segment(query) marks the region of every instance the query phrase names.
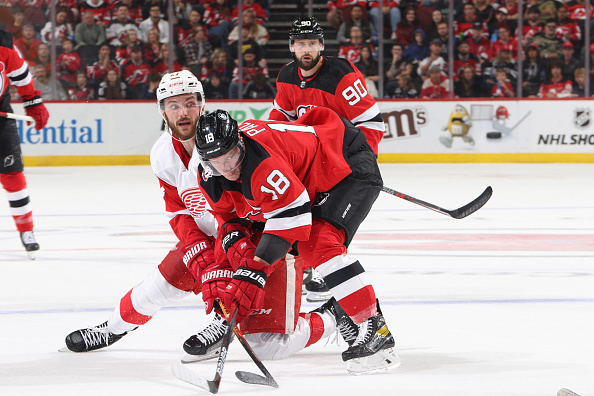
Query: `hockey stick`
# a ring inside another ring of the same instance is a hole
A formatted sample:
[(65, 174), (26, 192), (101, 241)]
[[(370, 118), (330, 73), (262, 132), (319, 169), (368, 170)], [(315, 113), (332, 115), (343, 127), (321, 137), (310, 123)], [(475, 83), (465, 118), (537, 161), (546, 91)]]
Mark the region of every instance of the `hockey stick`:
[(216, 368), (215, 376), (213, 380), (207, 380), (199, 376), (191, 370), (179, 362), (178, 362), (172, 366), (172, 373), (179, 379), (201, 388), (209, 391), (214, 394), (218, 392), (226, 359), (229, 346), (235, 325), (238, 310), (236, 308), (229, 323), (229, 327), (225, 333), (222, 342)]
[(452, 210), (448, 210), (422, 200), (407, 195), (387, 187), (383, 185), (382, 191), (395, 196), (437, 212), (451, 217), (457, 219), (461, 219), (475, 212), (485, 205), (492, 195), (493, 191), (490, 185), (475, 199), (469, 203), (459, 208)]
[(0, 117), (11, 119), (33, 122), (34, 124), (35, 120), (33, 117), (25, 115), (21, 115), (12, 113), (0, 112)]
[[(270, 386), (276, 388), (280, 387), (255, 353), (243, 335), (238, 329), (237, 325), (233, 325), (233, 331), (241, 344), (252, 360), (264, 375), (264, 376), (255, 373), (243, 371), (237, 371), (235, 374), (239, 380), (245, 383)], [(222, 303), (218, 301), (220, 309), (226, 317), (228, 317), (228, 313)]]

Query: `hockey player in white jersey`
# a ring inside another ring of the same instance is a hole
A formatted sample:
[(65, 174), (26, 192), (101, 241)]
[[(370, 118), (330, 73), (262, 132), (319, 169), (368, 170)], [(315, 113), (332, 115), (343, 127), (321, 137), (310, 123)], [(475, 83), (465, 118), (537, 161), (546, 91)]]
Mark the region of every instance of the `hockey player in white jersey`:
[[(206, 209), (206, 200), (200, 190), (196, 173), (198, 158), (194, 153), (196, 125), (200, 116), (204, 113), (205, 101), (202, 85), (191, 72), (185, 70), (164, 75), (157, 90), (157, 99), (159, 110), (168, 126), (168, 133), (164, 133), (153, 146), (150, 158), (151, 166), (160, 183), (170, 224), (179, 241), (156, 268), (140, 283), (132, 288), (120, 301), (108, 321), (98, 326), (77, 330), (66, 336), (66, 347), (73, 352), (84, 352), (103, 348), (116, 342), (129, 332), (146, 323), (164, 306), (172, 304), (193, 293), (197, 294), (203, 291), (199, 276), (202, 269), (211, 264), (214, 258), (213, 242), (216, 237), (217, 224), (213, 217)], [(228, 326), (220, 316), (216, 315), (214, 321), (187, 340), (183, 347), (188, 354), (183, 359), (187, 361), (202, 360), (215, 357), (218, 352), (222, 337)]]

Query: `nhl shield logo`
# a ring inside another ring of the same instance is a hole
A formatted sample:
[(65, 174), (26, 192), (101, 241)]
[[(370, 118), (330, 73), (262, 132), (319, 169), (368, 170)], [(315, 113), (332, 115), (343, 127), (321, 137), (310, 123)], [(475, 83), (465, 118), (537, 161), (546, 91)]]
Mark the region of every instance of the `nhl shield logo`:
[(575, 110), (574, 119), (574, 126), (579, 129), (583, 129), (588, 128), (591, 122), (591, 112), (589, 108), (579, 108)]

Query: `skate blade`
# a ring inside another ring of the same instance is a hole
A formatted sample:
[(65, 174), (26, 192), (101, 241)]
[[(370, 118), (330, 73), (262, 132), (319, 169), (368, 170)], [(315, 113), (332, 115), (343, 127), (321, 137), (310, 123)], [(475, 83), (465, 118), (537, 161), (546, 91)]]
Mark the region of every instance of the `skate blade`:
[(347, 370), (350, 374), (357, 375), (364, 375), (377, 373), (392, 370), (394, 370), (399, 367), (401, 363), (400, 359), (393, 350), (393, 348), (387, 348), (389, 349), (382, 350), (370, 356), (354, 359), (347, 361)]
[(332, 293), (328, 291), (329, 292), (308, 292), (306, 297), (306, 301), (311, 303), (318, 302), (325, 302), (329, 300), (332, 296)]
[(69, 350), (67, 346), (64, 346), (59, 349), (58, 350), (59, 352), (63, 352), (74, 353), (70, 350)]
[(217, 358), (219, 354), (219, 349), (214, 352), (209, 354), (201, 355), (191, 355), (186, 353), (181, 359), (181, 363), (184, 364), (193, 363), (212, 359)]

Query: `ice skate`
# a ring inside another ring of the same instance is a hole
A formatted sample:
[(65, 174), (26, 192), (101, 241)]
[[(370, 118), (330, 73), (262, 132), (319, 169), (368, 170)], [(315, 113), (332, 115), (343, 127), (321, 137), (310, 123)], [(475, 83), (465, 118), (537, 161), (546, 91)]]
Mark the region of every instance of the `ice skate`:
[(347, 371), (352, 374), (358, 375), (363, 374), (370, 374), (389, 370), (397, 368), (400, 364), (400, 359), (396, 354), (393, 349), (395, 345), (394, 339), (389, 330), (385, 322), (384, 316), (380, 313), (370, 318), (358, 325), (358, 336), (351, 346), (342, 354), (342, 358), (347, 364)]
[[(218, 356), (223, 337), (229, 326), (225, 320), (220, 315), (216, 314), (213, 321), (208, 325), (187, 339), (183, 344), (183, 348), (186, 353), (181, 359), (182, 363), (190, 363), (214, 358)], [(234, 337), (233, 335), (231, 341)]]
[(29, 259), (34, 260), (35, 258), (35, 252), (39, 250), (39, 244), (35, 241), (34, 231), (25, 231), (27, 232), (20, 233), (20, 237), (21, 241), (27, 252)]
[(320, 313), (329, 312), (335, 317), (338, 331), (344, 340), (350, 347), (356, 340), (358, 333), (358, 327), (344, 311), (333, 297), (324, 304), (312, 312)]
[(307, 302), (325, 302), (329, 300), (332, 296), (332, 294), (319, 273), (314, 270), (310, 268), (311, 272), (311, 277), (308, 282), (304, 282), (304, 287), (307, 292), (306, 299)]
[[(127, 332), (117, 335), (110, 332), (107, 327), (107, 322), (105, 322), (100, 325), (78, 330), (71, 333), (65, 338), (67, 350), (74, 352), (87, 352), (107, 347), (121, 339)], [(67, 351), (64, 348), (60, 351)]]

